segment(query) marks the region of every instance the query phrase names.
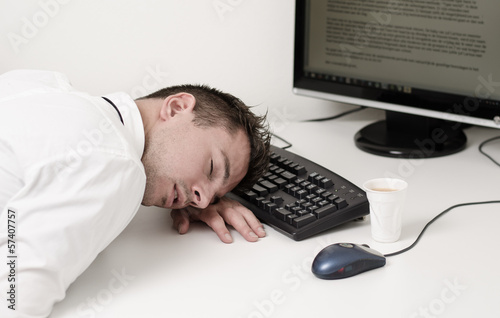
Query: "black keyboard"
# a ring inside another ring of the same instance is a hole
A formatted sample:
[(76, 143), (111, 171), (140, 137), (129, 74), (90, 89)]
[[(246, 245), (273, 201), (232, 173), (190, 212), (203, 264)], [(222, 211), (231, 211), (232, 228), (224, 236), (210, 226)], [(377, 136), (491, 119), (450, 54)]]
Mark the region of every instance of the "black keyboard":
[(304, 239), (352, 220), (360, 219), (369, 214), (369, 205), (364, 191), (352, 183), (333, 172), (307, 159), (272, 145), (269, 171), (250, 190), (242, 192), (235, 191), (227, 195), (233, 199), (238, 201), (251, 210), (262, 221), (287, 236), (297, 241)]

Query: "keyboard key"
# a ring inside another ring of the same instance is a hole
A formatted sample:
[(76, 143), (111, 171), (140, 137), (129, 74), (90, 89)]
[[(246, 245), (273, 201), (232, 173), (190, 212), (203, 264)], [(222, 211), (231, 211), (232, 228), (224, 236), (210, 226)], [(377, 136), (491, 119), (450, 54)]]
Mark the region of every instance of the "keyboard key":
[(274, 174), (272, 174), (266, 177), (267, 180), (273, 182), (277, 177), (278, 179), (278, 176)]
[(273, 183), (269, 181), (264, 180), (264, 181), (259, 182), (259, 185), (266, 189), (269, 193), (273, 193), (277, 191), (278, 191), (278, 186)]
[(303, 216), (307, 214), (311, 214), (306, 210), (301, 210), (297, 212), (296, 215), (299, 216)]
[(319, 207), (315, 205), (313, 205), (307, 208), (307, 209), (309, 212), (314, 214), (314, 210), (315, 212), (318, 208), (319, 210)]
[(308, 202), (304, 204), (302, 204), (302, 208), (304, 209), (308, 209), (309, 207), (313, 206), (313, 204)]
[(298, 214), (298, 212), (302, 210), (302, 207), (298, 206), (295, 206), (291, 208), (290, 211), (294, 214)]
[(333, 186), (334, 185), (332, 180), (327, 178), (324, 178), (320, 180), (320, 182), (319, 186), (320, 186), (324, 188), (328, 188)]
[(300, 199), (301, 199), (305, 198), (308, 194), (309, 193), (305, 190), (301, 189), (297, 191), (294, 194), (295, 198)]
[(311, 173), (310, 173), (308, 177), (308, 181), (313, 182), (314, 182), (315, 178), (319, 175), (317, 172), (313, 172)]
[(305, 204), (309, 202), (305, 199), (301, 199), (295, 202), (296, 207), (297, 206), (300, 206), (301, 206), (301, 207)]
[(289, 203), (285, 205), (285, 209), (289, 210), (289, 211), (294, 207), (296, 206), (295, 203)]
[(310, 202), (314, 199), (318, 197), (317, 196), (313, 194), (308, 194), (310, 195), (307, 195), (305, 199)]
[(257, 197), (258, 197), (257, 193), (254, 192), (249, 190), (249, 191), (242, 192), (244, 193), (242, 195), (246, 200), (251, 202), (252, 201)]
[(288, 221), (288, 216), (293, 213), (283, 208), (279, 208), (275, 210), (274, 210), (272, 214), (277, 218), (283, 221)]
[(327, 197), (327, 200), (333, 203), (335, 200), (339, 198), (339, 196), (334, 194), (330, 195)]
[(261, 204), (263, 203), (261, 202), (266, 200), (266, 198), (261, 196), (262, 197), (258, 197), (254, 199), (256, 200), (254, 202), (257, 206), (261, 207), (259, 206), (264, 206)]
[(313, 184), (311, 184), (307, 186), (306, 189), (310, 194), (314, 194), (315, 192), (318, 188), (318, 186)]
[(285, 170), (281, 168), (277, 167), (279, 168), (277, 169), (273, 172), (277, 175), (279, 175), (283, 173), (284, 171), (285, 173)]
[(321, 175), (317, 175), (313, 180), (312, 182), (317, 185), (320, 185), (321, 180), (325, 178), (325, 177)]
[(326, 193), (326, 190), (322, 188), (317, 188), (314, 193), (317, 195), (322, 195), (325, 191)]
[(295, 185), (290, 183), (290, 184), (285, 185), (284, 189), (283, 189), (286, 193), (290, 194), (292, 193), (292, 189), (296, 186)]
[(259, 201), (259, 205), (258, 206), (264, 210), (266, 210), (266, 208), (268, 205), (268, 204), (272, 203), (271, 201), (267, 200), (261, 200), (263, 201)]
[(270, 157), (270, 161), (274, 163), (276, 163), (280, 158), (280, 156), (279, 155), (275, 153), (271, 153)]
[(264, 195), (268, 194), (268, 190), (263, 187), (256, 184), (252, 187), (252, 191), (254, 191), (256, 193), (260, 196), (266, 196)]
[(288, 181), (289, 182), (293, 182), (296, 178), (297, 176), (294, 174), (287, 171), (283, 171), (285, 172), (282, 172), (280, 176), (284, 179)]
[(315, 197), (317, 198), (313, 198), (313, 199), (309, 201), (314, 204), (318, 204), (320, 202), (324, 200), (320, 197)]
[(290, 160), (287, 160), (283, 162), (283, 167), (288, 170), (292, 170), (291, 169), (290, 165), (291, 167), (294, 163), (294, 162)]
[(281, 205), (284, 201), (284, 199), (280, 196), (272, 196), (271, 198), (271, 202), (275, 203), (277, 205)]
[(311, 186), (311, 182), (307, 181), (304, 181), (300, 183), (300, 186), (304, 189), (306, 189), (310, 184)]
[(291, 225), (293, 225), (293, 221), (297, 218), (298, 218), (298, 216), (294, 214), (289, 214), (288, 216), (287, 214), (286, 221), (287, 223)]
[(333, 213), (336, 211), (337, 211), (337, 207), (333, 204), (329, 204), (327, 205), (326, 205), (313, 211), (313, 213), (318, 219), (324, 217)]
[(295, 166), (293, 170), (295, 174), (300, 175), (307, 173), (307, 171), (305, 167), (303, 166)]
[(300, 186), (300, 185), (306, 180), (302, 178), (298, 178), (294, 180), (294, 183)]
[[(330, 197), (333, 195), (331, 192), (327, 191), (323, 192), (322, 191), (321, 196), (322, 198), (327, 199), (333, 202), (334, 199)], [(337, 197), (339, 196), (335, 195), (333, 196)]]
[(286, 169), (286, 167), (285, 162), (289, 159), (283, 158), (279, 158), (277, 161), (277, 165), (285, 169)]
[(312, 214), (308, 213), (308, 214), (298, 217), (294, 218), (292, 222), (292, 224), (298, 228), (302, 227), (315, 221), (316, 219), (316, 217)]
[(271, 213), (279, 207), (274, 203), (270, 202), (266, 204), (265, 205), (264, 209), (269, 213)]
[(322, 201), (316, 203), (316, 205), (320, 206), (321, 207), (325, 206), (329, 204), (330, 204), (330, 202), (326, 200), (322, 200)]
[(292, 196), (296, 197), (296, 194), (297, 192), (302, 190), (303, 189), (298, 186), (296, 186), (290, 189), (289, 190), (289, 194), (294, 195)]
[(277, 178), (271, 181), (273, 182), (273, 183), (277, 185), (279, 189), (281, 189), (289, 182), (282, 178)]
[(348, 205), (347, 201), (343, 198), (339, 198), (335, 200), (334, 203), (337, 207), (339, 209), (341, 209), (347, 207)]

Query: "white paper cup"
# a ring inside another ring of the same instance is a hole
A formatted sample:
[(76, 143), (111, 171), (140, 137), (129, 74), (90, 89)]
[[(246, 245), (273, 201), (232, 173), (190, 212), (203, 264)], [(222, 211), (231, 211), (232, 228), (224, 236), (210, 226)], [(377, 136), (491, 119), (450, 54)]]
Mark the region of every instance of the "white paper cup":
[(367, 198), (369, 202), (370, 211), (371, 231), (372, 237), (375, 241), (387, 243), (396, 241), (400, 238), (402, 225), (402, 210), (406, 195), (406, 191), (408, 186), (407, 182), (403, 180), (392, 178), (379, 178), (370, 180), (364, 183), (363, 187), (366, 192)]

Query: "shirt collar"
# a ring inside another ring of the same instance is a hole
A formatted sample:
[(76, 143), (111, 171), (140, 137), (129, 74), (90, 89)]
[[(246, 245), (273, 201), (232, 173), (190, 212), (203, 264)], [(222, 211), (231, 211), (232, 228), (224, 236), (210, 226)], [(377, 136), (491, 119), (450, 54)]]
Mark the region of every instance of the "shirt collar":
[(111, 100), (115, 104), (119, 111), (122, 117), (124, 124), (125, 128), (129, 131), (134, 141), (134, 147), (141, 158), (144, 150), (145, 135), (143, 123), (141, 115), (136, 103), (128, 94), (122, 92), (118, 92), (110, 94), (106, 94), (105, 97)]

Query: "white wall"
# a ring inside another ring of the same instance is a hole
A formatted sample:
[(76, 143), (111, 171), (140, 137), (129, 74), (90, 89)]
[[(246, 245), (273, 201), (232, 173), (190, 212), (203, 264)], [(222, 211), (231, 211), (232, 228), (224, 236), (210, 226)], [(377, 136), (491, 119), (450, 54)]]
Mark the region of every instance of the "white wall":
[(76, 88), (96, 95), (117, 91), (124, 91), (136, 97), (169, 85), (185, 83), (204, 83), (234, 94), (250, 105), (258, 105), (254, 110), (258, 113), (269, 111), (268, 118), (273, 127), (279, 127), (288, 121), (294, 121), (325, 116), (345, 110), (345, 106), (332, 107), (333, 103), (292, 95), (292, 82), (294, 17), (294, 0), (288, 0), (98, 0), (0, 0), (0, 73), (17, 68), (32, 68), (56, 70), (67, 74)]

